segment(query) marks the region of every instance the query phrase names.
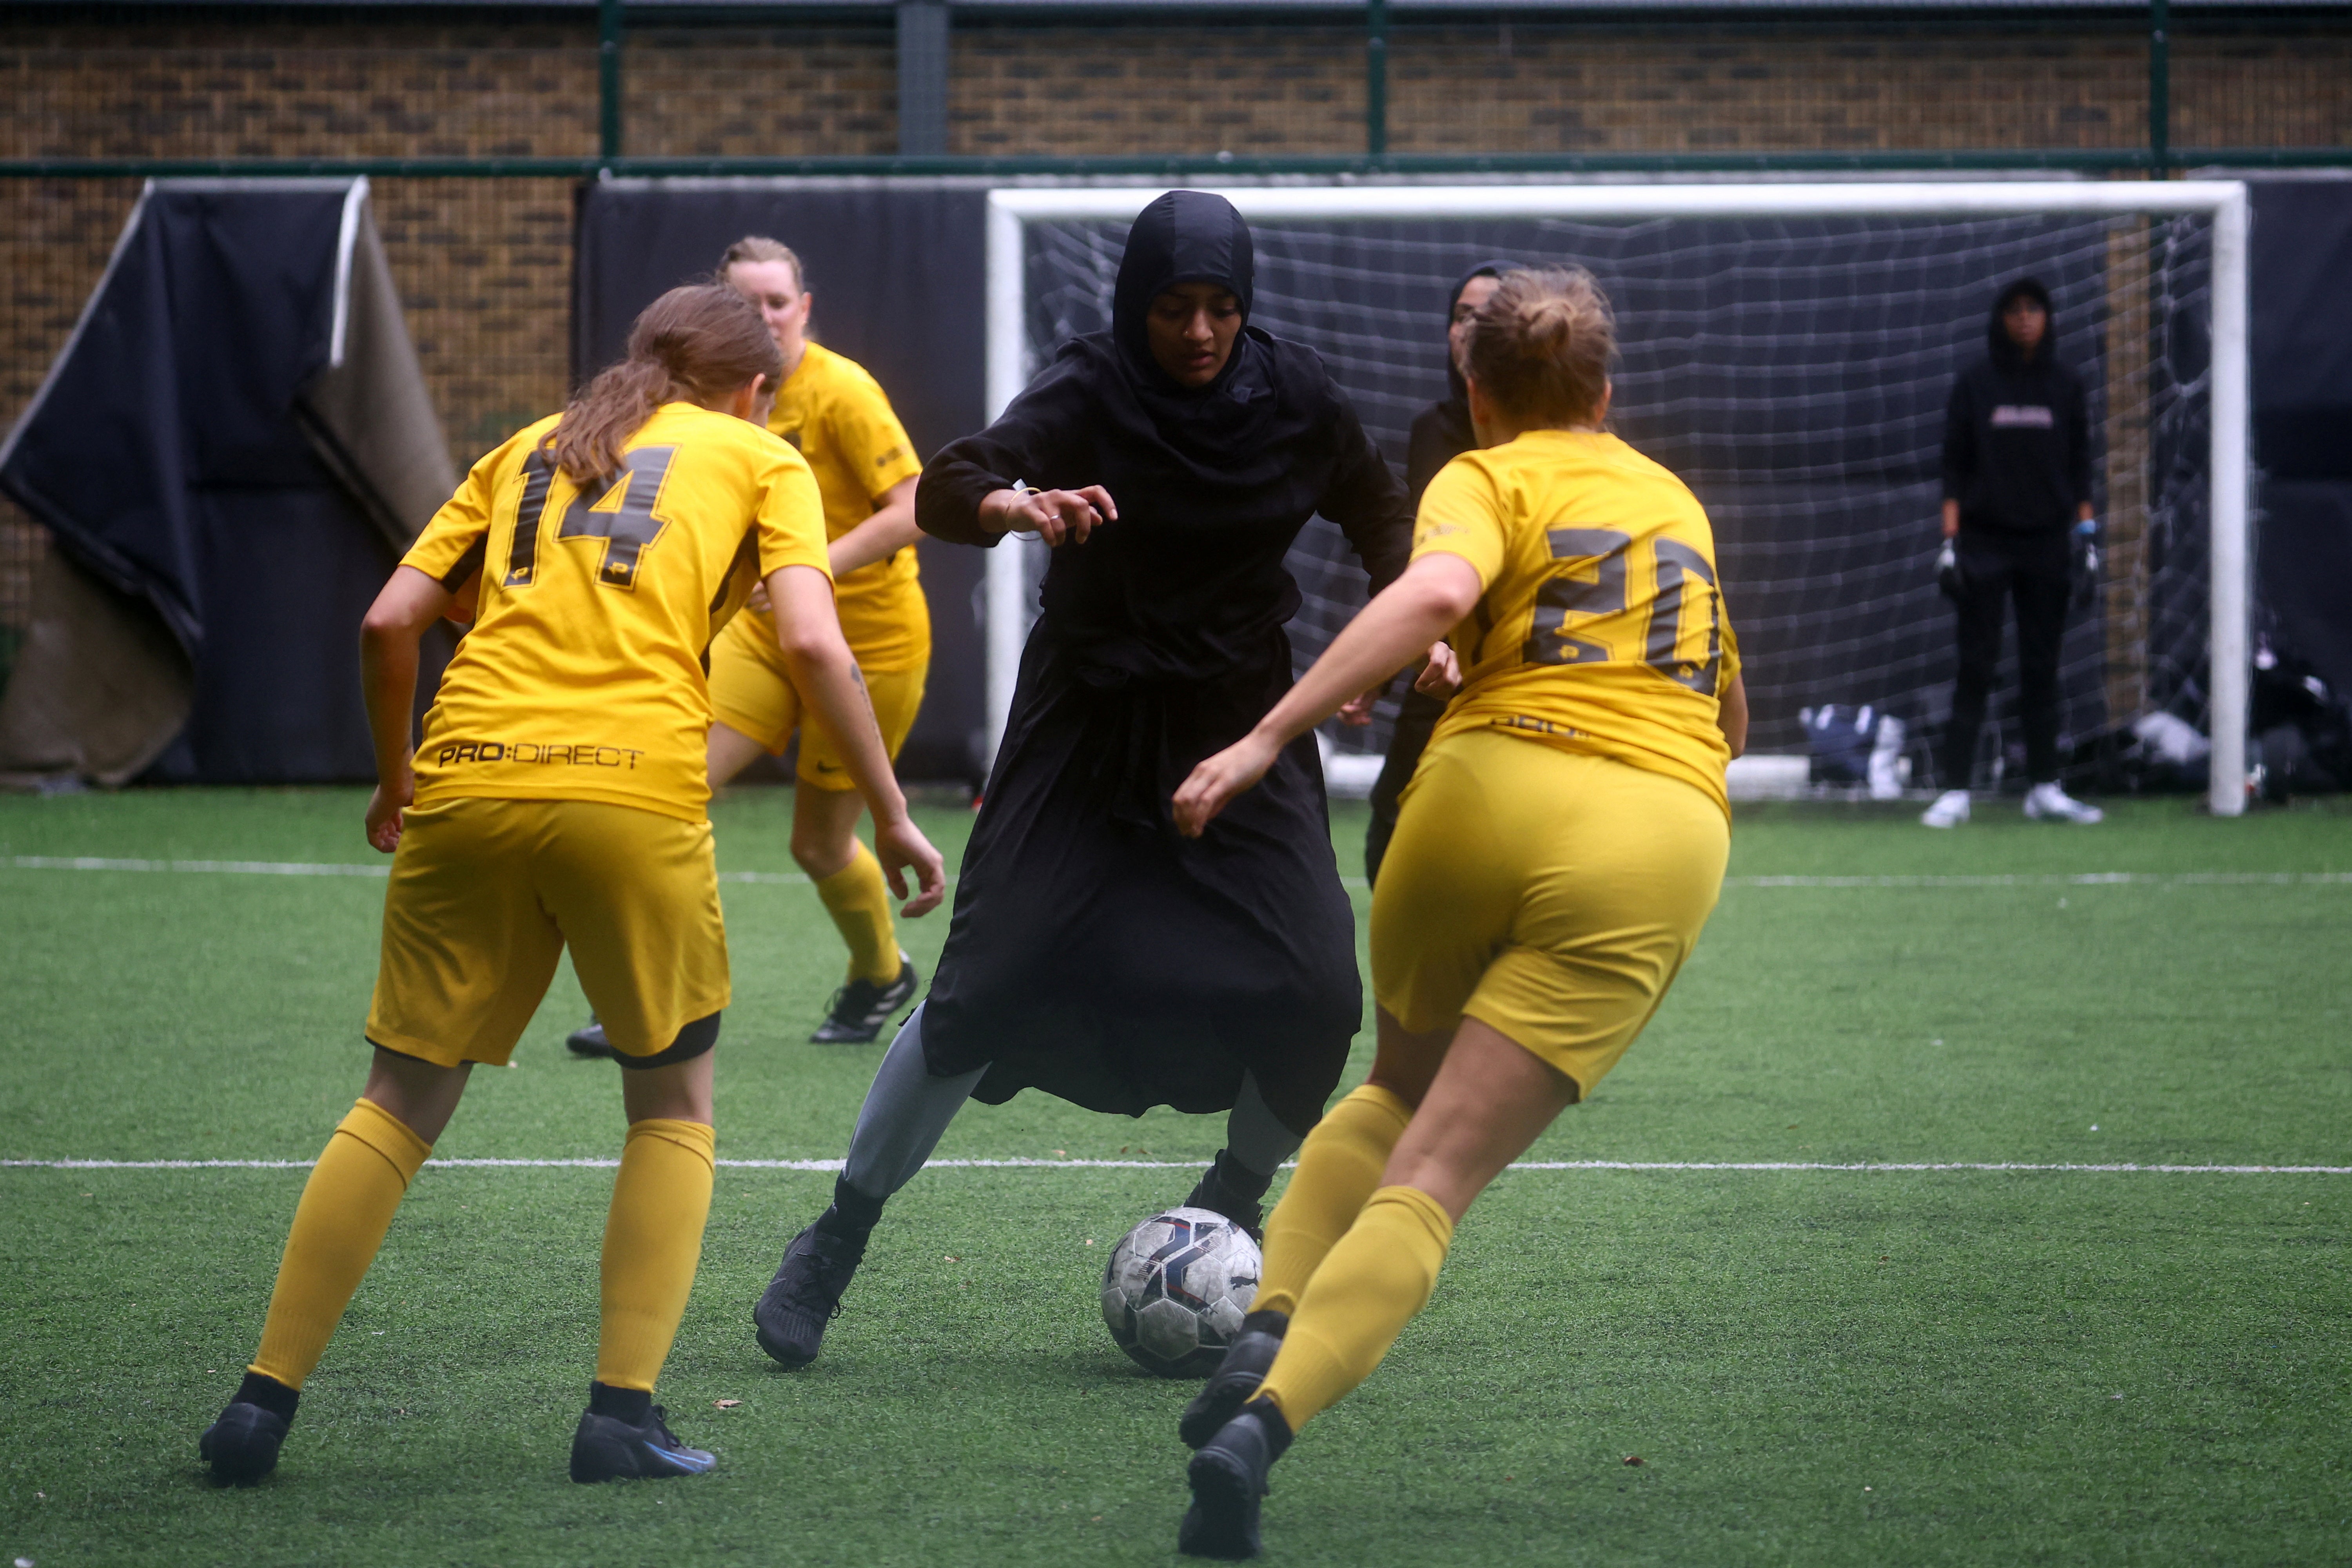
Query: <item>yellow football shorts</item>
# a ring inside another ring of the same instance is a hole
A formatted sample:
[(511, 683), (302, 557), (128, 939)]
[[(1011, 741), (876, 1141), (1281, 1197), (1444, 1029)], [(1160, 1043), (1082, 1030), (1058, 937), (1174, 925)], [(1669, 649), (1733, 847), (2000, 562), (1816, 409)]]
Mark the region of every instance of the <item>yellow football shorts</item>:
[[(771, 618), (747, 611), (732, 617), (710, 647), (709, 685), (716, 718), (775, 754), (782, 753), (796, 729), (802, 731), (796, 778), (816, 788), (845, 793), (856, 787), (832, 740), (819, 724), (803, 725), (803, 703), (789, 678)], [(928, 647), (923, 660), (908, 669), (862, 671), (887, 752), (894, 762), (920, 710), (928, 672)]]
[(1377, 881), (1370, 919), (1370, 959), (1378, 1004), (1413, 1033), (1452, 1028), (1462, 1016), (1478, 1018), (1571, 1078), (1585, 1099), (1646, 1025), (1694, 945), (1717, 898), (1728, 852), (1728, 826), (1721, 809), (1692, 784), (1622, 763), (1491, 729), (1448, 736), (1427, 751), (1402, 801), (1399, 823)]
[(379, 973), (365, 1033), (372, 1044), (441, 1065), (505, 1063), (554, 976), (559, 957), (568, 944), (581, 985), (616, 1051), (639, 1058), (667, 1050), (686, 1025), (725, 1008), (731, 991), (710, 826), (617, 805), (583, 801), (461, 798), (408, 810), (386, 897)]

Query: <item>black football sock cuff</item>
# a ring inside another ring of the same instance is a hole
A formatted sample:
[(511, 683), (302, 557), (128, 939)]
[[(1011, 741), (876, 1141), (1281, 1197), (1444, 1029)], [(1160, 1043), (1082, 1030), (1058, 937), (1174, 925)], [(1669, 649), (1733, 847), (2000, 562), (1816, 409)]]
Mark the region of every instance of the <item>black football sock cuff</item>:
[(299, 1392), (265, 1374), (249, 1371), (245, 1375), (231, 1403), (247, 1403), (267, 1410), (290, 1423), (296, 1413), (300, 1396)]
[(1256, 1331), (1280, 1338), (1285, 1337), (1290, 1320), (1290, 1313), (1274, 1310), (1253, 1310), (1244, 1316), (1242, 1327), (1244, 1332)]
[(620, 1420), (631, 1426), (644, 1426), (650, 1416), (652, 1399), (650, 1392), (615, 1387), (591, 1381), (589, 1410), (591, 1414)]
[(1261, 1173), (1245, 1164), (1228, 1148), (1220, 1152), (1211, 1166), (1207, 1178), (1236, 1200), (1255, 1203), (1262, 1199), (1269, 1188), (1274, 1175), (1272, 1171)]
[(1241, 1414), (1256, 1415), (1268, 1439), (1270, 1459), (1279, 1459), (1292, 1443), (1295, 1435), (1279, 1407), (1270, 1397), (1262, 1394), (1252, 1399), (1244, 1405)]
[(871, 1232), (881, 1215), (887, 1198), (871, 1196), (858, 1190), (844, 1175), (837, 1177), (832, 1205), (818, 1221), (819, 1226), (835, 1235), (861, 1239)]

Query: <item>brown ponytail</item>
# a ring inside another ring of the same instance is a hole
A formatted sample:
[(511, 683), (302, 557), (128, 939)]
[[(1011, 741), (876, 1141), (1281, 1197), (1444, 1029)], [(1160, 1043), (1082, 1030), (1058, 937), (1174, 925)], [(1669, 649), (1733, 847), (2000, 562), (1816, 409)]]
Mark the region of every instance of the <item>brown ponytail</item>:
[(1509, 271), (1472, 319), (1466, 348), (1467, 370), (1485, 396), (1513, 421), (1556, 427), (1591, 420), (1600, 407), (1607, 383), (1607, 368), (1615, 353), (1613, 320), (1609, 301), (1591, 273), (1580, 267)]
[(710, 284), (675, 288), (648, 306), (633, 326), (625, 360), (604, 370), (573, 399), (547, 441), (556, 465), (580, 486), (590, 485), (615, 472), (624, 446), (664, 404), (676, 401), (707, 402), (764, 374), (772, 389), (782, 376), (782, 359), (755, 307), (732, 289)]

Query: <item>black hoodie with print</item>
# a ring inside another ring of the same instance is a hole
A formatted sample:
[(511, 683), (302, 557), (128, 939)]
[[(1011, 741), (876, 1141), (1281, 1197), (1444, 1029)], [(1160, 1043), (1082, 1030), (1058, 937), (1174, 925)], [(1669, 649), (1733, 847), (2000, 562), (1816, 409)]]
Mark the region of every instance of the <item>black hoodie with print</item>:
[(2050, 293), (2030, 276), (2009, 285), (1995, 301), (1988, 335), (1989, 355), (1957, 378), (1948, 403), (1942, 460), (1944, 498), (1959, 501), (1962, 531), (2024, 535), (2064, 531), (2075, 523), (2079, 504), (2092, 498), (2086, 394), (2079, 378), (2054, 356), (2057, 325), (2053, 312), (2037, 352), (2028, 360), (2010, 339), (2001, 319), (2004, 309), (2018, 297), (2032, 298), (2050, 310)]

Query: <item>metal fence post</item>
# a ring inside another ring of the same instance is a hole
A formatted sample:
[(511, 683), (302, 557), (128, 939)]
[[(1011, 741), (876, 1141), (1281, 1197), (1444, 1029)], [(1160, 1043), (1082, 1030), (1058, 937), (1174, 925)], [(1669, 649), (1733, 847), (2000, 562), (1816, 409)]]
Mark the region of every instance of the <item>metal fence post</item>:
[(898, 62), (899, 152), (902, 156), (937, 156), (947, 153), (947, 102), (950, 78), (950, 19), (945, 0), (900, 0), (896, 8), (896, 37)]
[(2148, 136), (2154, 178), (2165, 178), (2169, 166), (2169, 70), (2168, 0), (2151, 0), (2148, 74)]
[(620, 158), (624, 152), (621, 58), (624, 16), (624, 0), (598, 0), (599, 50), (598, 58), (599, 157), (607, 162)]
[(1366, 94), (1366, 142), (1368, 154), (1378, 159), (1388, 152), (1387, 100), (1388, 13), (1387, 0), (1368, 0), (1368, 26)]

